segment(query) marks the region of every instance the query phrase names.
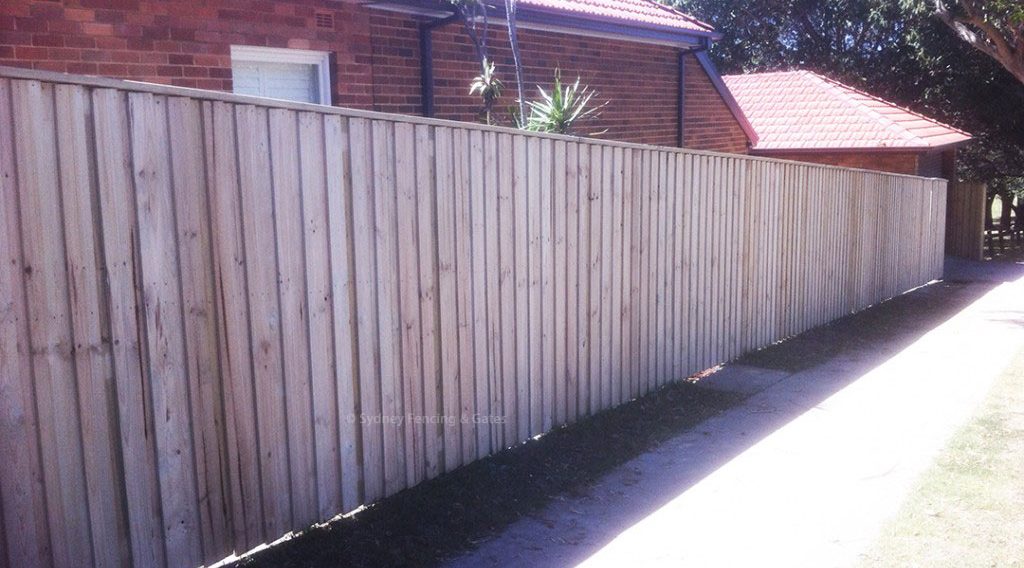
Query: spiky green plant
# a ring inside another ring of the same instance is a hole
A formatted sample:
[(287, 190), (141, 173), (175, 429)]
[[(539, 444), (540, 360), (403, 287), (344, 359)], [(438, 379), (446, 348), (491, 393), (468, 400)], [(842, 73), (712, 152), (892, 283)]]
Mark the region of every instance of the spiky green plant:
[(492, 119), (492, 112), (495, 102), (500, 98), (504, 86), (501, 80), (496, 75), (494, 63), (486, 59), (482, 61), (483, 70), (481, 74), (473, 78), (471, 82), (469, 94), (480, 96), (483, 102), (483, 112), (487, 125), (493, 124)]
[(571, 133), (578, 123), (598, 117), (606, 102), (596, 106), (591, 104), (597, 93), (587, 86), (581, 86), (579, 76), (573, 84), (563, 85), (560, 78), (560, 71), (556, 70), (552, 89), (550, 93), (539, 86), (540, 100), (525, 102), (530, 112), (525, 124), (520, 124), (525, 130), (565, 134)]

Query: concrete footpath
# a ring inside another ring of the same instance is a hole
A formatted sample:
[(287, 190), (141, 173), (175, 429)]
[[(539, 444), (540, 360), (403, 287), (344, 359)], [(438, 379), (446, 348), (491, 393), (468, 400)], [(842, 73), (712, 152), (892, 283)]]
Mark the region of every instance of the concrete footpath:
[(537, 515), (520, 520), (470, 553), (451, 560), (448, 566), (646, 566), (650, 565), (831, 567), (853, 565), (954, 431), (972, 414), (994, 380), (1024, 345), (1024, 266), (949, 262), (945, 281), (911, 292), (850, 319), (826, 326), (730, 365), (698, 383), (704, 388), (741, 392), (748, 397), (742, 403), (618, 467), (578, 497), (559, 498)]

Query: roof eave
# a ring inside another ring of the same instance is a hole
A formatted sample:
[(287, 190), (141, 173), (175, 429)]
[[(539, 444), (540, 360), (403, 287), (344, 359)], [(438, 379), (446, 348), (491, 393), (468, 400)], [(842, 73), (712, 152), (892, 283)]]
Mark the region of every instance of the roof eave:
[(808, 148), (804, 147), (776, 148), (760, 148), (755, 145), (752, 149), (753, 152), (760, 154), (807, 153), (811, 154), (830, 153), (859, 153), (866, 152), (889, 153), (906, 153), (927, 152), (945, 150), (960, 146), (972, 140), (972, 138), (961, 140), (935, 146), (875, 147), (868, 146), (860, 147), (818, 147)]
[[(543, 23), (552, 24), (560, 28), (569, 27), (575, 29), (621, 33), (627, 39), (631, 38), (652, 40), (669, 45), (678, 45), (682, 42), (688, 45), (700, 43), (694, 40), (718, 41), (724, 36), (713, 30), (697, 30), (636, 22), (624, 22), (618, 19), (593, 15), (570, 15), (563, 12), (534, 7), (518, 7), (517, 12), (517, 23)], [(504, 17), (503, 12), (500, 17)]]
[[(707, 41), (718, 41), (723, 35), (712, 30), (694, 30), (674, 27), (625, 22), (617, 19), (592, 15), (573, 15), (558, 11), (532, 7), (518, 6), (516, 21), (520, 28), (559, 32), (592, 37), (598, 37), (677, 47), (696, 47)], [(433, 18), (443, 18), (453, 14), (436, 1), (426, 0), (383, 0), (363, 3), (367, 7), (401, 12)], [(504, 7), (493, 7), (488, 16), (504, 23), (505, 19)]]

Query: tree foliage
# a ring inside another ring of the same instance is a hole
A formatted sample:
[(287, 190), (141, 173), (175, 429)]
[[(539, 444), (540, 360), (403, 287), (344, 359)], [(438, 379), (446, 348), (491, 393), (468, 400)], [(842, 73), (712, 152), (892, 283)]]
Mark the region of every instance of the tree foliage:
[(942, 0), (935, 0), (935, 14), (963, 40), (983, 53), (993, 58), (1024, 84), (1024, 4), (1019, 0), (953, 0), (949, 2)]
[[(525, 106), (523, 100), (523, 75), (521, 57), (518, 41), (517, 0), (447, 0), (461, 21), (464, 31), (473, 44), (478, 60), (481, 65), (481, 73), (471, 81), (470, 94), (477, 94), (481, 96), (483, 104), (482, 114), (485, 118), (487, 124), (492, 124), (493, 108), (503, 89), (503, 84), (497, 75), (493, 61), (489, 56), (487, 41), (489, 28), (489, 14), (497, 10), (499, 4), (503, 3), (516, 81), (518, 112), (513, 112), (512, 116), (519, 117), (525, 116)], [(517, 126), (521, 119), (515, 119)]]
[(489, 26), (488, 5), (484, 0), (447, 0), (458, 15), (464, 31), (474, 46), (477, 60), (480, 62), (482, 70), (486, 73), (486, 67), (489, 56), (487, 43)]
[(1024, 175), (1024, 86), (992, 59), (962, 42), (934, 13), (933, 0), (683, 0), (673, 0), (679, 8), (713, 24), (724, 37), (711, 48), (711, 55), (724, 73), (734, 73), (802, 69), (815, 71), (971, 132), (976, 137), (962, 152), (961, 178), (987, 180)]

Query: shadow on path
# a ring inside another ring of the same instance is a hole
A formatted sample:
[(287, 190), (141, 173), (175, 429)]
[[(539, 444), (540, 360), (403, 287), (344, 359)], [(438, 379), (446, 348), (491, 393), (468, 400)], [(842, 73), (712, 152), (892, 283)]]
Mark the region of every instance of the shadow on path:
[[(454, 564), (523, 564), (535, 544), (536, 529), (523, 531), (523, 541), (504, 539), (512, 544), (488, 552), (487, 542), (499, 533), (516, 530), (521, 519), (550, 528), (554, 553), (542, 555), (543, 565), (569, 565), (585, 559), (591, 552), (786, 423), (810, 409), (949, 318), (994, 287), (1001, 277), (982, 278), (983, 282), (970, 282), (972, 271), (964, 268), (957, 281), (936, 283), (745, 356), (698, 383), (678, 382), (637, 400), (401, 492), (353, 516), (317, 528), (239, 561), (242, 566), (335, 566), (436, 565), (454, 557)], [(851, 361), (831, 380), (809, 381), (798, 389), (799, 395), (770, 408), (750, 408), (748, 418), (738, 422), (734, 437), (713, 452), (685, 452), (685, 433), (701, 433), (701, 422), (739, 404), (777, 382), (841, 356)], [(592, 502), (610, 495), (623, 497), (628, 506), (616, 506), (591, 522), (583, 515), (545, 519), (544, 508), (569, 498)], [(658, 479), (641, 478), (646, 467), (619, 477), (606, 475), (638, 456), (653, 460)], [(476, 558), (455, 558), (461, 553), (481, 547)]]

